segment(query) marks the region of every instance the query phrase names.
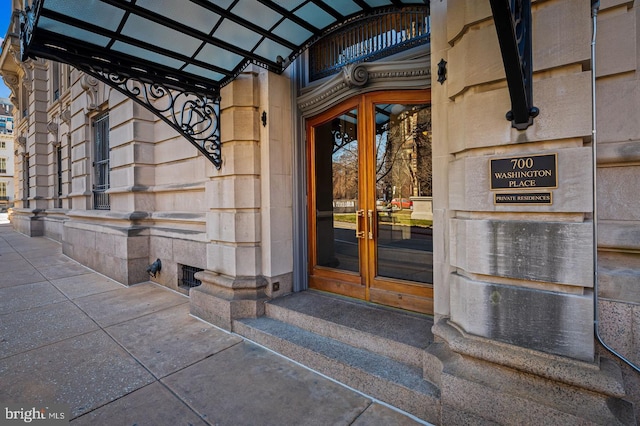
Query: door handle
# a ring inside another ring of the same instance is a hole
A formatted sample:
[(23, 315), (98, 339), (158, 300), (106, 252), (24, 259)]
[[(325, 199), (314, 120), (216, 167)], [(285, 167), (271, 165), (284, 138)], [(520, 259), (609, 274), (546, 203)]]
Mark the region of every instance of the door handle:
[(360, 210), (356, 211), (356, 238), (360, 239), (365, 238), (365, 231), (361, 230), (361, 219), (364, 218), (364, 214), (365, 216), (364, 210)]
[(367, 215), (368, 213), (368, 238), (371, 240), (373, 240), (373, 217), (374, 213), (372, 210), (368, 210)]

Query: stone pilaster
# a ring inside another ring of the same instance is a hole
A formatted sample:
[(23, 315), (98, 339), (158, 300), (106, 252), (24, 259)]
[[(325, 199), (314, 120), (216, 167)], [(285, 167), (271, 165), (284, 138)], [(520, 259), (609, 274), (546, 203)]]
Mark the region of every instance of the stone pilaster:
[(207, 217), (207, 265), (206, 272), (196, 274), (202, 282), (201, 286), (191, 289), (191, 313), (230, 331), (234, 318), (262, 315), (267, 282), (262, 276), (261, 232), (260, 211), (261, 206), (260, 179), (260, 118), (259, 114), (260, 96), (258, 75), (250, 68), (222, 90), (221, 113), (222, 167), (220, 171), (214, 170), (205, 186), (208, 210)]

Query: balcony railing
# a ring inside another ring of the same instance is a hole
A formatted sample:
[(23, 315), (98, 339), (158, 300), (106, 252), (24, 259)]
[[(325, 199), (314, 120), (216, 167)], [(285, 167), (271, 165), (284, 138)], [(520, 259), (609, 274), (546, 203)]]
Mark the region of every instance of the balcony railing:
[(375, 60), (398, 52), (411, 47), (427, 43), (430, 39), (430, 16), (428, 8), (422, 7), (410, 7), (400, 11), (394, 10), (375, 15), (365, 20), (356, 22), (322, 39), (310, 47), (309, 79), (313, 81), (336, 73), (346, 65), (351, 63)]

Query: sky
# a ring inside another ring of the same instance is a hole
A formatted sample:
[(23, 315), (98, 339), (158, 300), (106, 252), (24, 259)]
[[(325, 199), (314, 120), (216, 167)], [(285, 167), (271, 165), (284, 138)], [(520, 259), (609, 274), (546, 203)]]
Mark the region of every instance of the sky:
[[(0, 0), (0, 40), (3, 39), (6, 34), (8, 28), (12, 10), (11, 9), (11, 0)], [(10, 89), (5, 86), (4, 82), (0, 77), (0, 97), (8, 98), (10, 95)]]

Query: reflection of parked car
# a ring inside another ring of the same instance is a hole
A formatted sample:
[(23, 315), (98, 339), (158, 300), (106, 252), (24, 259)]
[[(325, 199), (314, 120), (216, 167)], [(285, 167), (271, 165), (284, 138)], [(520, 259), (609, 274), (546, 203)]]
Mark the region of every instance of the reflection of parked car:
[(408, 209), (412, 208), (413, 203), (411, 200), (404, 198), (396, 198), (392, 199), (391, 204), (392, 208), (399, 209)]

